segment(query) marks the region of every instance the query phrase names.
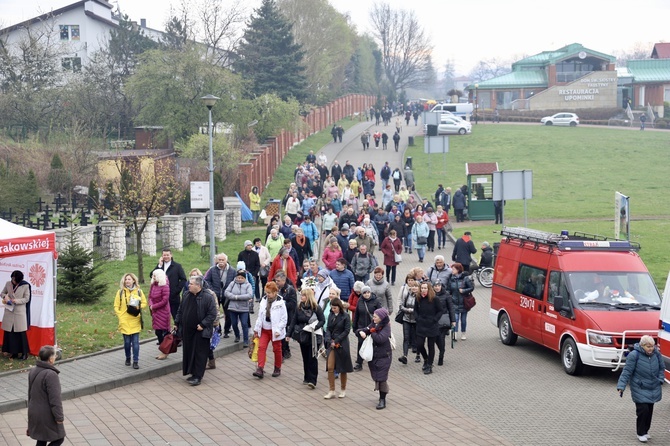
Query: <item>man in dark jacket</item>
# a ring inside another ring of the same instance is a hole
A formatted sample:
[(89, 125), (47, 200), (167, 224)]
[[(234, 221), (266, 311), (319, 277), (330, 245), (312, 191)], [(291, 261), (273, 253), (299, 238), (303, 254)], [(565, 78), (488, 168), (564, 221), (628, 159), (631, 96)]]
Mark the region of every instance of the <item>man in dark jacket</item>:
[(461, 264), (466, 272), (470, 270), (470, 266), (472, 262), (472, 258), (471, 255), (477, 252), (477, 250), (471, 238), (471, 232), (465, 231), (463, 236), (456, 241), (452, 255), (452, 260)]
[(331, 169), (331, 176), (335, 183), (337, 184), (342, 174), (342, 168), (339, 164), (337, 160), (335, 160)]
[(482, 252), (479, 265), (480, 268), (493, 267), (493, 250), (488, 242), (484, 241), (481, 246)]
[(166, 276), (169, 280), (170, 294), (169, 300), (171, 313), (174, 321), (179, 309), (180, 303), (180, 295), (186, 283), (187, 279), (182, 265), (173, 260), (172, 253), (169, 248), (164, 248), (162, 252), (162, 256), (156, 268), (151, 271), (150, 278), (155, 269), (161, 269), (165, 271)]
[(382, 190), (385, 190), (390, 178), (391, 174), (391, 171), (388, 160), (380, 171), (380, 177), (382, 181)]
[(228, 256), (224, 253), (220, 253), (215, 257), (216, 265), (212, 266), (205, 274), (204, 279), (208, 286), (216, 296), (220, 305), (223, 305), (225, 318), (224, 329), (224, 338), (228, 338), (230, 333), (232, 324), (228, 310), (228, 306), (225, 302), (223, 293), (228, 286), (234, 279), (236, 275), (235, 269), (228, 264)]
[(355, 175), (355, 170), (348, 160), (347, 160), (343, 169), (342, 172), (346, 178), (349, 183), (351, 183), (352, 182)]
[[(284, 271), (277, 271), (273, 279), (279, 289), (279, 294), (281, 295), (285, 302), (287, 314), (287, 326), (296, 311), (297, 305), (297, 293), (295, 287), (291, 284)], [(291, 355), (288, 339), (284, 339), (282, 342), (282, 353), (283, 359), (289, 359)]]
[(452, 203), (454, 210), (455, 217), (457, 222), (464, 222), (464, 210), (466, 207), (466, 198), (462, 190), (463, 189), (457, 189), (453, 196), (453, 200)]
[(353, 207), (348, 207), (346, 211), (340, 216), (339, 223), (339, 227), (341, 232), (346, 223), (350, 229), (352, 223), (356, 224), (358, 221), (358, 217), (355, 213)]
[(255, 279), (257, 277), (260, 269), (260, 261), (258, 253), (254, 249), (253, 243), (249, 240), (244, 241), (244, 249), (238, 255), (237, 261), (244, 261), (246, 269)]

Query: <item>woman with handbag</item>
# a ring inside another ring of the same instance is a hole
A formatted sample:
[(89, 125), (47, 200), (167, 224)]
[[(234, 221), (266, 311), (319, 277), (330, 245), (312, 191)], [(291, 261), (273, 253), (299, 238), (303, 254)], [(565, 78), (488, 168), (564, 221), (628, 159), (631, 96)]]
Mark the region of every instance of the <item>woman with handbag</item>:
[[(170, 293), (169, 282), (163, 269), (157, 269), (152, 272), (152, 278), (150, 286), (149, 299), (149, 307), (152, 317), (152, 326), (157, 337), (158, 345), (162, 343), (165, 336), (170, 331), (170, 308), (169, 299)], [(160, 354), (156, 359), (165, 359), (167, 355)]]
[(402, 287), (399, 296), (399, 311), (402, 315), (403, 335), (403, 356), (397, 359), (406, 366), (407, 362), (407, 356), (411, 347), (413, 353), (417, 353), (415, 362), (420, 362), (420, 357), (417, 352), (416, 343), (416, 321), (414, 311), (414, 306), (416, 299), (416, 295), (418, 292), (418, 286), (413, 274), (408, 274), (405, 279), (405, 283)]
[(401, 252), (402, 254), (402, 241), (397, 236), (397, 231), (393, 229), (389, 231), (389, 236), (384, 239), (380, 248), (383, 254), (383, 262), (386, 268), (386, 277), (388, 282), (393, 286), (395, 285), (397, 265), (402, 261)]
[(374, 294), (372, 294), (370, 286), (364, 285), (361, 290), (361, 295), (357, 302), (356, 307), (353, 311), (352, 324), (355, 333), (358, 339), (357, 348), (357, 355), (356, 364), (353, 370), (356, 372), (362, 370), (363, 359), (360, 354), (360, 349), (364, 339), (365, 338), (360, 336), (360, 331), (372, 323), (373, 316), (373, 312), (382, 307), (380, 302)]
[(451, 294), (454, 307), (455, 317), (454, 321), (455, 323), (454, 328), (456, 332), (455, 336), (458, 337), (458, 325), (460, 319), (461, 340), (466, 340), (467, 318), (468, 309), (464, 306), (464, 298), (472, 293), (474, 289), (474, 283), (469, 275), (464, 275), (464, 266), (456, 262), (451, 265), (452, 273), (449, 282), (447, 291)]
[(428, 238), (430, 231), (428, 226), (423, 220), (423, 216), (418, 213), (415, 217), (415, 222), (412, 228), (412, 232), (411, 232), (413, 241), (416, 248), (419, 259), (419, 262), (423, 262), (426, 248), (428, 243)]
[(139, 335), (142, 328), (142, 316), (141, 312), (142, 308), (147, 306), (147, 300), (144, 294), (139, 288), (137, 277), (131, 273), (126, 273), (120, 280), (120, 288), (117, 292), (114, 301), (114, 310), (119, 322), (118, 330), (123, 334), (125, 358), (125, 366), (131, 366), (131, 345), (132, 347), (132, 365), (134, 369), (139, 369)]
[(328, 318), (326, 337), (327, 353), (327, 368), (329, 387), (329, 392), (323, 397), (326, 399), (332, 399), (335, 395), (335, 374), (339, 372), (340, 386), (340, 392), (337, 398), (344, 398), (346, 390), (347, 374), (353, 371), (350, 352), (349, 335), (351, 328), (351, 324), (350, 319), (344, 308), (344, 303), (337, 297), (331, 300), (330, 305), (331, 311)]
[(368, 336), (371, 336), (373, 343), (373, 358), (368, 363), (372, 379), (375, 383), (375, 391), (379, 391), (379, 401), (375, 409), (380, 410), (386, 408), (386, 397), (389, 391), (388, 380), (388, 374), (392, 360), (392, 349), (390, 340), (391, 332), (389, 313), (385, 308), (379, 308), (374, 311), (371, 324), (363, 329), (358, 331), (360, 338), (364, 339)]
[(318, 360), (314, 353), (318, 346), (313, 345), (312, 333), (304, 330), (304, 327), (315, 322), (313, 332), (322, 328), (325, 322), (322, 308), (318, 305), (314, 296), (314, 291), (308, 287), (300, 291), (300, 301), (293, 315), (287, 331), (287, 335), (299, 343), (303, 361), (303, 369), (304, 371), (303, 384), (312, 389), (316, 387), (318, 375)]
[[(435, 353), (435, 345), (439, 332), (438, 322), (442, 314), (443, 310), (440, 300), (435, 297), (435, 292), (429, 281), (423, 281), (419, 287), (419, 292), (415, 304), (417, 347), (424, 361), (422, 369), (424, 374), (431, 374)], [(426, 351), (425, 344), (427, 340), (428, 350)]]
[(438, 322), (439, 332), (436, 342), (439, 351), (438, 366), (442, 366), (444, 363), (444, 356), (446, 348), (446, 336), (450, 333), (450, 329), (455, 326), (455, 317), (453, 301), (446, 291), (446, 285), (440, 280), (436, 280), (434, 284), (435, 297), (440, 301), (443, 311)]

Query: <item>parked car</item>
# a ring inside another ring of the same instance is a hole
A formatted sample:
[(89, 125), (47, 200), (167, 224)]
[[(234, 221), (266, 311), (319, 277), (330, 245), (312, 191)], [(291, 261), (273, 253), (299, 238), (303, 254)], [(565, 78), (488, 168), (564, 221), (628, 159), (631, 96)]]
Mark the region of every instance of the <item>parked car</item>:
[(470, 134), (472, 130), (472, 125), (471, 123), (460, 118), (442, 115), (438, 127), (438, 135), (451, 134)]
[(566, 113), (558, 113), (552, 116), (545, 117), (541, 119), (541, 123), (548, 126), (552, 125), (577, 126), (579, 123), (579, 118), (576, 114), (572, 113)]

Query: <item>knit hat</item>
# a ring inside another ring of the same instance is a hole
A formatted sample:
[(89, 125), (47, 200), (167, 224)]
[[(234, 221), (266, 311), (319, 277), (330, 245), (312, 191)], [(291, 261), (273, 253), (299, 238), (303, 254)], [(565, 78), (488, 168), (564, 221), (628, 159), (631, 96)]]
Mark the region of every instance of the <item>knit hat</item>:
[(374, 311), (374, 314), (378, 316), (382, 321), (389, 318), (389, 313), (387, 309), (383, 307), (381, 307)]
[(366, 292), (371, 292), (371, 288), (369, 286), (365, 285), (361, 288), (361, 294), (365, 293)]
[(346, 223), (345, 222), (342, 226), (341, 230), (343, 230), (341, 231), (347, 230), (349, 229), (349, 225)]
[(356, 281), (353, 287), (354, 291), (360, 294), (362, 291), (363, 286), (364, 288), (364, 283), (361, 281)]
[(236, 270), (246, 270), (246, 265), (244, 261), (238, 261), (237, 263)]
[(322, 269), (318, 271), (317, 276), (321, 276), (325, 279), (329, 277), (329, 273), (328, 270)]
[(244, 244), (245, 248), (247, 246), (253, 246), (253, 243), (249, 240), (245, 240)]

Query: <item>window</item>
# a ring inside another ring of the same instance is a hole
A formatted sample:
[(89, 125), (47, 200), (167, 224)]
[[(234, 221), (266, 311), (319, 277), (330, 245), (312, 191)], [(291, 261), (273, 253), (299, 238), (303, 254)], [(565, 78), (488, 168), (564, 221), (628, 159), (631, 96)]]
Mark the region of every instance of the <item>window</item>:
[(546, 270), (541, 269), (527, 265), (521, 264), (517, 278), (516, 291), (530, 297), (541, 300), (543, 295), (546, 275)]
[(81, 70), (81, 58), (79, 57), (70, 57), (66, 58), (62, 58), (62, 66), (65, 71), (78, 72), (82, 71)]
[(60, 25), (60, 41), (80, 41), (80, 30), (79, 25)]
[(560, 271), (552, 271), (550, 274), (549, 286), (548, 299), (548, 303), (553, 304), (555, 296), (562, 296), (567, 305), (569, 295), (565, 279)]

